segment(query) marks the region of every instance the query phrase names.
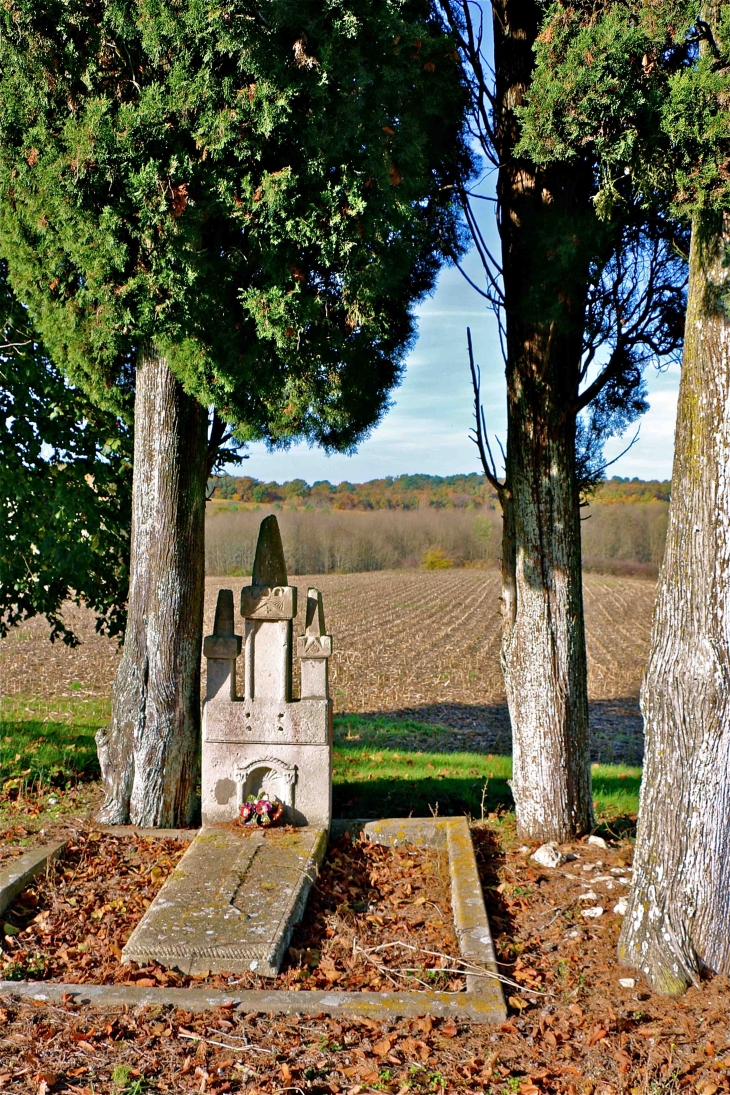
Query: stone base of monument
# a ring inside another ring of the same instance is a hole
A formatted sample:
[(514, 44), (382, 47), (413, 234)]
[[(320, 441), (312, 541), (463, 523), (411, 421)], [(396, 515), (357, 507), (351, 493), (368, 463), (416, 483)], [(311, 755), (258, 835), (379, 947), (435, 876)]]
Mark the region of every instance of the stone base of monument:
[(145, 964), (151, 961), (189, 975), (253, 972), (262, 977), (274, 977), (278, 974), (295, 926), (302, 917), (310, 889), (327, 848), (327, 830), (320, 828), (231, 830), (212, 828), (201, 829), (124, 946), (122, 962)]

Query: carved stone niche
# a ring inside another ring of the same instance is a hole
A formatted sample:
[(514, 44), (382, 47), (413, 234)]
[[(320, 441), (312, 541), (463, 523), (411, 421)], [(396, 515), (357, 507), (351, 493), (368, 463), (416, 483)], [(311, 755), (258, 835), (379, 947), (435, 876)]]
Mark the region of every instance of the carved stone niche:
[(295, 790), (297, 779), (297, 766), (288, 763), (275, 756), (264, 756), (234, 766), (235, 778), (239, 788), (238, 799), (239, 806), (247, 800), (249, 795), (258, 796), (263, 793), (277, 799), (284, 805), (287, 820), (293, 820), (295, 805)]
[(274, 515), (262, 521), (250, 585), (241, 591), (241, 611), (245, 641), (244, 696), (237, 695), (236, 658), (241, 649), (241, 636), (236, 636), (232, 590), (220, 590), (213, 635), (206, 637), (203, 650), (207, 660), (207, 687), (203, 713), (202, 778), (202, 814), (204, 825), (236, 820), (242, 803), (250, 795), (264, 791), (284, 804), (288, 822), (328, 828), (331, 817), (332, 750), (332, 707), (328, 687), (328, 661), (332, 651), (332, 637), (326, 633), (322, 597), (318, 590), (309, 588), (304, 615), (304, 634), (297, 638), (296, 651), (301, 663), (301, 699), (292, 698), (293, 621), (297, 610), (297, 589), (288, 585), (282, 542)]

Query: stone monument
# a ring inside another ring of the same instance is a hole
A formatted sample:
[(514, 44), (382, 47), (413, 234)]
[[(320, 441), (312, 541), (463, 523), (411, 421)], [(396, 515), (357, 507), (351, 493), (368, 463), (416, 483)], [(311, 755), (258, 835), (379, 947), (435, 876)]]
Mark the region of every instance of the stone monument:
[(283, 803), (287, 822), (329, 828), (331, 816), (332, 708), (328, 687), (328, 660), (332, 652), (332, 638), (326, 633), (321, 592), (310, 587), (307, 595), (304, 634), (297, 638), (296, 653), (301, 665), (301, 699), (292, 699), (293, 620), (297, 612), (297, 588), (288, 584), (283, 548), (275, 515), (262, 521), (250, 584), (241, 591), (241, 613), (244, 623), (244, 696), (237, 695), (236, 660), (241, 651), (242, 638), (234, 633), (234, 610), (232, 590), (219, 591), (213, 633), (204, 640), (204, 654), (207, 659), (207, 687), (203, 713), (202, 770), (202, 820), (205, 825), (235, 820), (248, 796), (265, 792)]
[[(219, 591), (213, 634), (205, 638), (203, 652), (207, 660), (207, 686), (203, 712), (201, 829), (128, 940), (123, 951), (124, 963), (155, 961), (191, 974), (250, 972), (275, 978), (325, 852), (331, 817), (332, 707), (328, 692), (328, 659), (332, 652), (332, 637), (326, 634), (321, 592), (308, 589), (303, 635), (297, 637), (296, 652), (301, 664), (301, 699), (292, 699), (293, 621), (297, 611), (297, 589), (289, 585), (277, 519), (273, 515), (262, 521), (253, 568), (252, 584), (241, 591), (241, 612), (244, 622), (244, 695), (237, 694), (236, 661), (242, 650), (242, 637), (235, 634), (234, 602), (231, 590)], [(282, 821), (298, 828), (245, 829), (235, 824), (248, 795), (258, 797), (264, 792), (284, 805)]]

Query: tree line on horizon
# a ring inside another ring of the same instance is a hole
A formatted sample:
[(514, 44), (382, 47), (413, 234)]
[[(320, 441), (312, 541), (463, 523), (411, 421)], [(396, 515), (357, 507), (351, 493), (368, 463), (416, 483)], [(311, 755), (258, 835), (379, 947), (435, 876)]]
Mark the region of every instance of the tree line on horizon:
[[(211, 478), (208, 483), (208, 499), (218, 503), (226, 502), (259, 505), (282, 503), (294, 508), (322, 508), (346, 511), (355, 510), (414, 510), (425, 507), (463, 509), (483, 507), (494, 509), (498, 507), (498, 494), (483, 474), (473, 472), (446, 476), (423, 474), (406, 474), (373, 479), (358, 484), (344, 480), (335, 485), (327, 480), (318, 480), (310, 484), (300, 477), (282, 482), (258, 480), (252, 477), (223, 474)], [(627, 503), (669, 502), (671, 482), (667, 480), (647, 480), (614, 476), (596, 483), (586, 498), (587, 504), (604, 505)]]

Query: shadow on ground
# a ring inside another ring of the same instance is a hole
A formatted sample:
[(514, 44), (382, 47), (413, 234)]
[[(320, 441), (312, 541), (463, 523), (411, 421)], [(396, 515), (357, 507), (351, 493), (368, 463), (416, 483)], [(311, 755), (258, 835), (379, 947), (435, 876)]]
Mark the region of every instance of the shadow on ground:
[[(440, 703), (385, 711), (374, 711), (361, 714), (358, 718), (379, 723), (393, 722), (430, 725), (459, 731), (447, 741), (440, 742), (439, 747), (444, 751), (461, 751), (465, 749), (504, 755), (511, 753), (511, 731), (507, 704), (474, 705), (458, 703)], [(641, 765), (643, 758), (643, 726), (637, 696), (590, 701), (589, 710), (592, 761), (607, 764), (619, 763)]]
[(353, 782), (337, 784), (333, 787), (333, 816), (342, 818), (397, 817), (412, 816), (419, 817), (468, 815), (477, 819), (499, 811), (512, 810), (514, 806), (511, 792), (506, 778), (489, 778), (486, 793), (482, 799), (485, 780), (481, 779), (450, 777), (422, 777), (415, 781), (387, 778), (370, 782)]

